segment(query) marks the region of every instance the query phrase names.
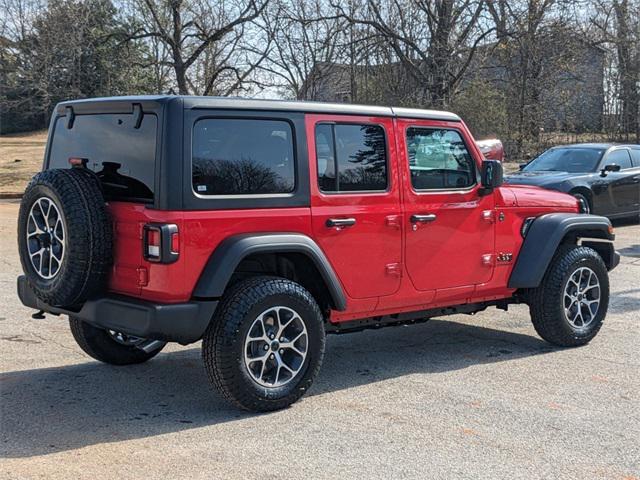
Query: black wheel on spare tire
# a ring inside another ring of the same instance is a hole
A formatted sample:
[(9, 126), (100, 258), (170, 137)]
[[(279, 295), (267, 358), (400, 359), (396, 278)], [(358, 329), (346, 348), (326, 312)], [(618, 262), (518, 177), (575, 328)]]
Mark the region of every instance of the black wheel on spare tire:
[(211, 382), (227, 400), (241, 408), (252, 411), (271, 411), (284, 408), (295, 402), (309, 389), (321, 366), (325, 345), (325, 333), (322, 314), (315, 300), (309, 292), (300, 285), (284, 278), (263, 276), (253, 278), (237, 283), (226, 292), (203, 338), (202, 353), (205, 367)]
[(104, 330), (93, 326), (74, 317), (70, 317), (69, 321), (72, 334), (77, 343), (83, 351), (96, 360), (113, 365), (128, 365), (142, 363), (156, 356), (164, 348), (164, 343), (147, 352), (141, 348), (148, 340), (127, 335), (117, 332)]
[(608, 308), (609, 296), (609, 281), (606, 267), (602, 259), (596, 251), (585, 246), (567, 245), (559, 248), (548, 269), (540, 286), (530, 291), (528, 301), (533, 324), (538, 334), (545, 340), (555, 345), (568, 347), (584, 345), (594, 338), (600, 329)]
[(81, 303), (104, 288), (112, 261), (112, 229), (99, 181), (92, 172), (80, 168), (47, 170), (36, 174), (27, 187), (21, 202), (18, 221), (18, 237), (20, 260), (27, 280), (37, 297), (49, 305), (65, 307)]

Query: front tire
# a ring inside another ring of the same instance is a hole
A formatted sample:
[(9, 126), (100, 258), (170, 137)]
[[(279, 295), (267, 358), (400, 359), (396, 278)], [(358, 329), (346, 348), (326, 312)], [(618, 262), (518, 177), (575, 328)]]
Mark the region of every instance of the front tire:
[(282, 409), (297, 401), (311, 386), (320, 369), (325, 349), (325, 333), (322, 314), (315, 300), (309, 292), (297, 283), (279, 277), (256, 277), (237, 283), (227, 292), (217, 309), (213, 319), (203, 338), (202, 353), (206, 371), (211, 382), (227, 401), (245, 410), (260, 412)]
[(609, 299), (609, 281), (606, 266), (596, 251), (588, 247), (569, 245), (560, 247), (553, 259), (544, 277), (540, 286), (529, 292), (529, 306), (533, 324), (537, 332), (544, 340), (559, 346), (570, 347), (584, 345), (594, 338), (599, 331), (607, 311)]
[(157, 355), (165, 345), (163, 344), (149, 352), (144, 351), (139, 347), (147, 340), (134, 337), (128, 336), (118, 332), (112, 332), (95, 327), (77, 318), (70, 317), (69, 321), (72, 334), (77, 343), (84, 352), (96, 360), (113, 365), (126, 365), (137, 364), (145, 362)]

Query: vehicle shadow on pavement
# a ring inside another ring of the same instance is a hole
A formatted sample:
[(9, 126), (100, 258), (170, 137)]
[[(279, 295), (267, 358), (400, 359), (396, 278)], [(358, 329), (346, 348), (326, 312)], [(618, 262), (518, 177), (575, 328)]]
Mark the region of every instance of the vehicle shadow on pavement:
[(640, 293), (640, 289), (632, 289), (613, 293), (611, 297), (608, 312), (616, 314), (622, 314), (635, 311), (640, 310), (640, 303), (637, 298), (637, 294)]
[[(2, 424), (0, 456), (7, 458), (38, 456), (102, 443), (147, 437), (233, 421), (252, 416), (232, 408), (210, 387), (201, 361), (199, 347), (161, 354), (146, 364), (117, 368), (92, 361), (75, 365), (10, 372), (0, 375), (0, 416)], [(506, 361), (553, 351), (553, 347), (534, 336), (439, 320), (432, 320), (426, 324), (407, 327), (388, 328), (381, 332), (369, 331), (347, 335), (333, 335), (329, 337), (325, 360), (320, 376), (309, 394), (318, 395), (408, 375), (451, 371), (481, 364)]]

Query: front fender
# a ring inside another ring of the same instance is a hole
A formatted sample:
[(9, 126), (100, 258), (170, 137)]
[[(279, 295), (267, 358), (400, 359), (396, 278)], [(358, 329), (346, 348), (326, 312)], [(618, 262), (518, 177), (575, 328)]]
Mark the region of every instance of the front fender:
[[(528, 229), (522, 246), (508, 283), (508, 288), (534, 288), (539, 285), (559, 245), (568, 237), (574, 242), (582, 238), (605, 240), (603, 247), (613, 249), (611, 243), (615, 239), (609, 219), (601, 216), (569, 213), (551, 213), (539, 217), (534, 220)], [(604, 259), (609, 269), (615, 268), (617, 254), (614, 252)]]

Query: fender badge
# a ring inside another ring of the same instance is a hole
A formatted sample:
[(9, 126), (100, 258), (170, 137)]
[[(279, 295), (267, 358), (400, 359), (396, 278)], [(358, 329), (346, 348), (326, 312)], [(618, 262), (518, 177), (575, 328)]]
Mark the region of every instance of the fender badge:
[(502, 253), (498, 253), (496, 258), (498, 262), (504, 263), (508, 263), (512, 261), (513, 255), (512, 253), (504, 253), (500, 252)]

